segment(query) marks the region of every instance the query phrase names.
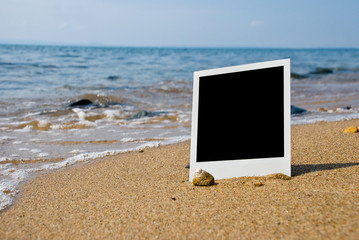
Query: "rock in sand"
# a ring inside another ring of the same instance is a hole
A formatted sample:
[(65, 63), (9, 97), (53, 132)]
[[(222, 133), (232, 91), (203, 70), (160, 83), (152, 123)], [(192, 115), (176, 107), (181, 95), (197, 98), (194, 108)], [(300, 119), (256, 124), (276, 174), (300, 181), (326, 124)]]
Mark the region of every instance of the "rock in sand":
[(358, 132), (358, 128), (354, 126), (352, 126), (347, 128), (342, 132), (347, 133), (357, 133)]
[(266, 178), (271, 179), (276, 179), (287, 180), (291, 180), (291, 177), (281, 173), (273, 173), (275, 174), (270, 174), (266, 176)]
[(194, 175), (193, 181), (193, 185), (196, 186), (209, 186), (214, 185), (214, 178), (211, 174), (204, 170), (200, 168), (197, 168)]

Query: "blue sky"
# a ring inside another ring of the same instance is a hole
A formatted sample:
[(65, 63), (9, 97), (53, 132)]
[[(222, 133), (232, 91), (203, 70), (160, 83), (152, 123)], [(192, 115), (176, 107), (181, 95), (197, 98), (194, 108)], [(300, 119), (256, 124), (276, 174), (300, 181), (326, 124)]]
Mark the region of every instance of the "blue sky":
[(135, 46), (237, 47), (295, 47), (299, 48), (316, 47), (359, 47), (359, 0), (253, 0), (184, 0), (178, 1), (172, 0), (130, 0), (126, 1), (118, 0), (0, 0), (0, 43), (34, 43), (84, 45)]

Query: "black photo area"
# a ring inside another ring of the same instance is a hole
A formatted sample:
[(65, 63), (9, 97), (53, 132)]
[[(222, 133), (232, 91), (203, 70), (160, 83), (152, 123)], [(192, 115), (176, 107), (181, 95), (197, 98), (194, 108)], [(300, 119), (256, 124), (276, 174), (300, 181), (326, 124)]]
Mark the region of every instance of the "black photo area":
[(228, 160), (254, 159), (261, 158), (284, 157), (284, 67), (280, 66), (261, 69), (199, 77), (198, 127), (197, 140), (197, 162), (202, 162)]

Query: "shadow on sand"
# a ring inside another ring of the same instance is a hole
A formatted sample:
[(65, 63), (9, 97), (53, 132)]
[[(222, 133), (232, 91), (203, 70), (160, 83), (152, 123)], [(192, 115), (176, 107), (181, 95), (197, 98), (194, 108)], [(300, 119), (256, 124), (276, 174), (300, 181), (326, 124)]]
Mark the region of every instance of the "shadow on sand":
[(292, 174), (292, 176), (297, 176), (312, 172), (318, 171), (329, 170), (337, 169), (341, 168), (345, 168), (353, 166), (358, 166), (359, 164), (359, 162), (353, 162), (351, 163), (343, 163), (323, 164), (311, 164), (293, 165), (291, 166)]

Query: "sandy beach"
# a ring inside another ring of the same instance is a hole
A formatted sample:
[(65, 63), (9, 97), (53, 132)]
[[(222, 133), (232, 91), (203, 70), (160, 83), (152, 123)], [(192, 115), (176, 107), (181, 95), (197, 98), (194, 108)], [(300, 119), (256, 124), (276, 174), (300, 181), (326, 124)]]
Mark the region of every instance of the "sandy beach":
[[(132, 152), (104, 158), (88, 164), (40, 175), (23, 186), (19, 198), (13, 206), (0, 213), (0, 239), (359, 239), (359, 152), (358, 147), (359, 133), (342, 133), (345, 128), (351, 126), (359, 126), (359, 119), (336, 122), (324, 122), (308, 125), (292, 125), (292, 180), (270, 179), (263, 177), (216, 180), (216, 185), (209, 187), (194, 187), (188, 180), (188, 170), (184, 167), (189, 163), (190, 149), (189, 142), (155, 148), (149, 148), (139, 152)], [(260, 138), (261, 134), (265, 134), (265, 127), (263, 132), (253, 132)]]

